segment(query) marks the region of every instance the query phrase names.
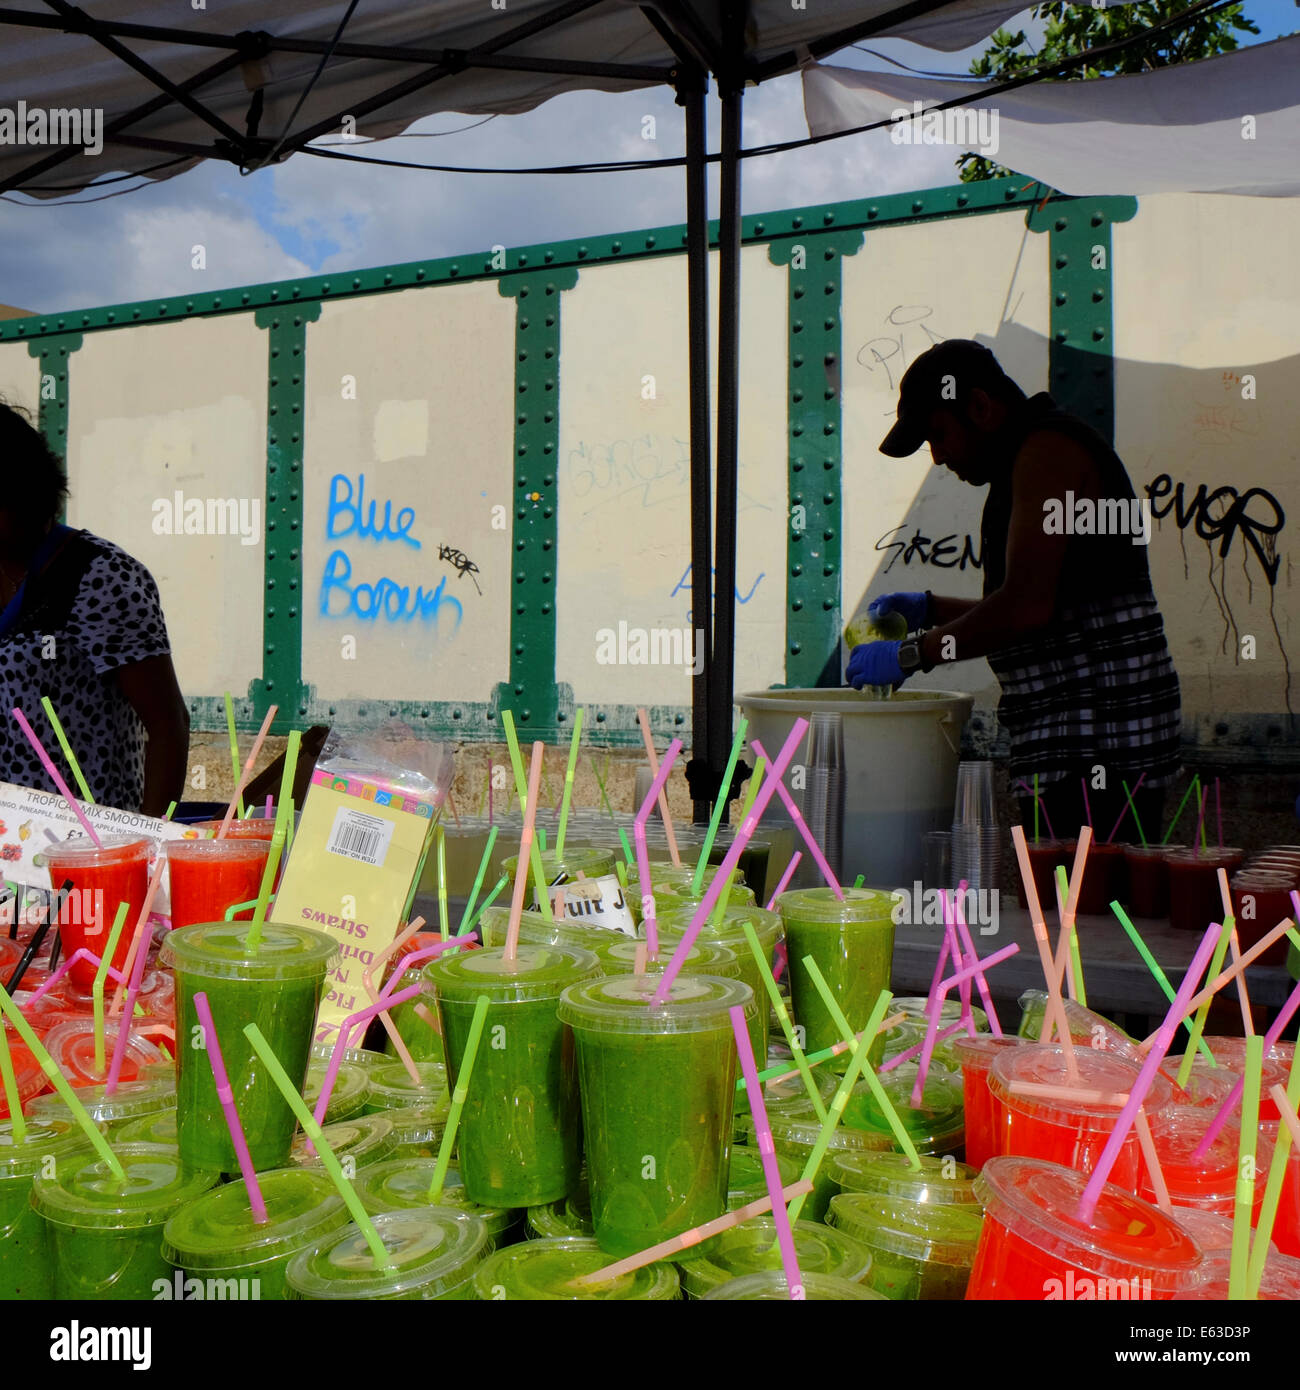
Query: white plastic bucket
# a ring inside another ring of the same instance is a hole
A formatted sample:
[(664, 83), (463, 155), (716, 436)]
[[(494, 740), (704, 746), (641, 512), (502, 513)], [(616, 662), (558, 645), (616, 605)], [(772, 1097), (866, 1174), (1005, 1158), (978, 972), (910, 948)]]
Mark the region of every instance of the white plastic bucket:
[[(741, 693), (734, 700), (748, 722), (747, 739), (760, 741), (770, 758), (776, 757), (796, 719), (816, 712), (839, 713), (843, 721), (846, 776), (843, 875), (849, 883), (861, 872), (870, 887), (908, 886), (922, 875), (924, 833), (951, 826), (962, 729), (975, 701), (971, 694), (945, 691), (899, 690), (887, 701), (870, 701), (848, 688), (805, 688)], [(763, 819), (789, 822), (784, 806), (778, 798), (770, 802)], [(790, 767), (799, 766), (804, 755), (801, 748)]]

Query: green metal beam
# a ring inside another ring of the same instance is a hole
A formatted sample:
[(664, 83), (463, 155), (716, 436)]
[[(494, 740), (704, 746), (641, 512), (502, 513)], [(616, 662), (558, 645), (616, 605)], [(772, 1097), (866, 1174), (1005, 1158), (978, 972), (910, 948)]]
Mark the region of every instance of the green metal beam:
[(70, 401), (68, 357), (82, 346), (83, 338), (80, 333), (62, 333), (43, 337), (28, 343), (28, 354), (39, 362), (40, 372), (38, 426), (47, 443), (66, 468), (68, 419)]

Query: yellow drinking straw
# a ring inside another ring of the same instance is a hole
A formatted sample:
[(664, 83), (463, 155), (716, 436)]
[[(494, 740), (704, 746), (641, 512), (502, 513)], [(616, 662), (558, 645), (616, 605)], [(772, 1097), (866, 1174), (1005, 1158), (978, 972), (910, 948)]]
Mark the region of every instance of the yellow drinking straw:
[(1254, 1034), (1245, 1040), (1244, 1086), (1229, 1271), (1228, 1296), (1230, 1301), (1248, 1300), (1248, 1275), (1249, 1247), (1255, 1188), (1255, 1169), (1258, 1135), (1258, 1118), (1263, 1057), (1263, 1037)]
[(8, 1040), (4, 1024), (0, 1021), (0, 1076), (9, 1114), (10, 1124), (15, 1144), (23, 1144), (26, 1134), (26, 1123), (22, 1114), (22, 1103), (19, 1094)]
[[(528, 780), (525, 772), (512, 712), (508, 709), (502, 709), (501, 716), (520, 804), (521, 818), (525, 813), (528, 794)], [(527, 867), (531, 866), (539, 909), (547, 923), (555, 921), (550, 900), (549, 885), (546, 881), (542, 862), (540, 846), (534, 837), (528, 866), (516, 864), (516, 872), (527, 872)]]
[[(1269, 1245), (1288, 1165), (1293, 1138), (1287, 1124), (1279, 1124), (1256, 1232), (1250, 1252), (1247, 1273), (1247, 1291), (1249, 1299), (1257, 1299), (1264, 1269), (1269, 1253)], [(1286, 1091), (1288, 1101), (1293, 1111), (1300, 1102), (1300, 1048), (1293, 1055)]]
[(573, 787), (574, 776), (580, 741), (584, 712), (580, 706), (576, 711), (574, 724), (565, 776), (555, 849), (556, 859), (562, 859)]
[[(224, 697), (234, 783), (237, 789), (240, 783), (241, 766), (239, 756), (238, 741), (231, 693), (226, 691)], [(237, 799), (238, 816), (242, 819), (246, 813), (242, 793)]]
[(41, 705), (50, 723), (60, 747), (81, 793), (82, 799), (89, 804), (95, 804), (78, 762), (69, 744), (65, 732), (49, 698), (42, 696)]
[(489, 997), (483, 993), (476, 1001), (465, 1050), (458, 1072), (446, 1125), (440, 1145), (434, 1173), (428, 1193), (428, 1202), (437, 1205), (441, 1198), (461, 1116), (489, 1005)]

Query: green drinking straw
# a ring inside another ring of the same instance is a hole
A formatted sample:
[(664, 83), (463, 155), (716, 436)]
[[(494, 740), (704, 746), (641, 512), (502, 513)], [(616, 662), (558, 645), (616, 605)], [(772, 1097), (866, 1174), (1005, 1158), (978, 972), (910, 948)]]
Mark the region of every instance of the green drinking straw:
[[(830, 1140), (842, 1116), (852, 1089), (866, 1060), (868, 1047), (855, 1047), (851, 1052), (849, 1064), (832, 1099), (829, 1112), (818, 1135), (801, 1177), (806, 1181), (814, 1181), (829, 1146)], [(888, 990), (882, 990), (868, 1024), (868, 1035), (873, 1037), (887, 1011), (892, 995)], [(805, 1199), (802, 1195), (790, 1205), (789, 1212), (791, 1225), (798, 1219)]]
[(437, 852), (439, 928), (441, 940), (446, 941), (449, 935), (448, 924), (448, 904), (445, 847), (445, 833), (444, 828), (440, 822), (435, 831)]
[[(241, 765), (239, 756), (238, 741), (231, 693), (227, 691), (224, 696), (227, 723), (234, 781), (234, 785), (238, 789), (240, 781)], [(244, 804), (241, 792), (237, 802), (238, 814), (241, 819), (244, 815)]]
[(51, 725), (57, 740), (81, 793), (82, 799), (89, 804), (95, 804), (94, 799), (89, 789), (77, 760), (68, 742), (67, 737), (49, 698), (42, 696), (41, 705)]
[[(1255, 1237), (1250, 1252), (1247, 1275), (1247, 1291), (1249, 1299), (1257, 1299), (1264, 1269), (1269, 1253), (1269, 1245), (1288, 1165), (1292, 1139), (1288, 1125), (1279, 1124)], [(1288, 1101), (1294, 1110), (1300, 1102), (1300, 1048), (1293, 1056), (1286, 1091)]]
[(260, 947), (265, 916), (277, 869), (292, 835), (293, 802), (292, 791), (301, 739), (301, 730), (291, 730), (288, 736), (271, 846), (259, 888), (257, 903), (246, 941), (247, 946), (255, 953)]
[(498, 827), (494, 825), (490, 828), (485, 847), (471, 892), (461, 918), (458, 934), (463, 935), (469, 930), (466, 923), (472, 912), (484, 879), (498, 833)]
[(484, 993), (477, 998), (464, 1053), (458, 1071), (447, 1121), (440, 1145), (432, 1181), (428, 1193), (429, 1202), (436, 1205), (440, 1201), (470, 1080), (489, 1004), (489, 997)]
[[(400, 921), (409, 922), (415, 897), (422, 879), (428, 855), (436, 837), (444, 829), (439, 821), (433, 834), (426, 837), (423, 844), (411, 885), (406, 898)], [(442, 876), (440, 872), (440, 881)]]
[(625, 863), (630, 866), (635, 864), (635, 856), (624, 828), (620, 825), (617, 829), (625, 856)]
[(125, 1182), (126, 1176), (120, 1162), (71, 1086), (39, 1040), (5, 988), (0, 985), (0, 1010), (12, 1023), (21, 1039), (37, 1060), (42, 1070), (71, 1111), (72, 1115), (112, 1174), (120, 1182)]
[[(826, 1122), (826, 1110), (820, 1094), (811, 1074), (809, 1063), (797, 1040), (797, 1035), (771, 971), (771, 967), (752, 923), (746, 919), (741, 925), (750, 949), (759, 967), (764, 986), (784, 1033), (795, 1063), (820, 1122)], [(772, 1073), (779, 1074), (780, 1068)], [(742, 1077), (740, 1088), (744, 1085)]]
[(865, 880), (865, 874), (858, 874), (855, 879), (854, 886), (855, 889), (860, 889), (864, 886)]
[(622, 890), (626, 899), (628, 888), (628, 878), (626, 862), (615, 860), (615, 870)]
[(1199, 810), (1198, 821), (1200, 833), (1201, 850), (1204, 852), (1207, 848), (1205, 817), (1206, 804), (1208, 797), (1208, 787), (1203, 787), (1199, 799)]
[[(1175, 991), (1162, 968), (1156, 960), (1118, 900), (1112, 900), (1110, 907), (1169, 1002), (1174, 1003)], [(1217, 1067), (1217, 1061), (1203, 1038), (1198, 1040), (1199, 1049), (1212, 1067)], [(1192, 1034), (1194, 1025), (1190, 1016), (1184, 1016), (1181, 1023)]]
[[(119, 905), (92, 987), (95, 1067), (97, 1073), (102, 1073), (106, 1065), (105, 1044), (104, 985), (129, 909), (129, 904), (123, 900)], [(129, 1021), (124, 1019), (120, 1021), (120, 1027), (129, 1027)]]
[(178, 803), (174, 800), (170, 802), (163, 819), (169, 821), (171, 820)]
[[(1176, 1077), (1178, 1087), (1185, 1088), (1195, 1054), (1198, 1049), (1212, 999), (1207, 999), (1197, 1012), (1191, 1036), (1192, 1045), (1186, 1049)], [(1234, 919), (1228, 915), (1223, 923), (1206, 976), (1207, 981), (1213, 981), (1220, 973), (1234, 925)]]
[(541, 853), (545, 855), (546, 849), (546, 834), (544, 829), (538, 828), (536, 831), (536, 840), (539, 846)]
[[(1077, 997), (1076, 1003), (1086, 1008), (1086, 995), (1076, 928), (1073, 920), (1070, 925), (1069, 950)], [(1065, 903), (1068, 899), (1069, 886), (1066, 871), (1063, 865), (1058, 865), (1055, 870), (1055, 879), (1058, 901), (1058, 911), (1063, 919)]]
[(1199, 784), (1199, 774), (1196, 774), (1186, 790), (1173, 819), (1161, 842), (1161, 846), (1167, 845), (1170, 838), (1180, 818), (1187, 801), (1192, 792)]
[(580, 706), (576, 712), (564, 782), (557, 834), (555, 851), (557, 858), (562, 858), (572, 794), (575, 768), (578, 755), (584, 711)]
[(339, 1161), (323, 1135), (311, 1112), (294, 1086), (264, 1035), (254, 1022), (244, 1026), (243, 1032), (310, 1140), (370, 1249), (378, 1268), (387, 1268), (391, 1263), (391, 1258), (350, 1182), (344, 1175)]
[[(896, 1109), (867, 1059), (871, 1042), (860, 1042), (812, 956), (805, 956), (803, 962), (842, 1037), (851, 1039), (850, 1054), (861, 1054), (863, 1074), (896, 1139), (908, 1158), (913, 1169), (919, 1171), (921, 1167), (920, 1159), (911, 1136), (899, 1117)], [(865, 1034), (873, 1043), (883, 1015), (883, 1009), (878, 1018), (874, 1013)], [(886, 996), (886, 1007), (890, 996)]]
[(728, 794), (731, 787), (735, 769), (744, 741), (748, 726), (747, 720), (742, 716), (726, 764), (720, 791), (715, 802), (696, 867), (692, 883), (692, 896), (697, 897), (701, 895), (705, 868), (723, 815), (729, 806)]
[(1142, 847), (1147, 849), (1147, 843), (1135, 804), (1126, 781), (1122, 780), (1121, 784), (1125, 794), (1127, 802), (1133, 817)]
[[(521, 816), (525, 815), (526, 808), (528, 780), (525, 772), (512, 711), (504, 708), (501, 712), (502, 723), (507, 739), (507, 744), (519, 799)], [(542, 850), (536, 835), (533, 840), (530, 861), (539, 907), (545, 921), (552, 923), (554, 919), (549, 893), (549, 886), (546, 882), (542, 865)]]
[[(837, 1044), (810, 1054), (805, 1054), (805, 1059), (810, 1069), (835, 1056), (842, 1055), (848, 1048)], [(774, 1078), (784, 1076), (790, 1072), (790, 1068), (782, 1062), (768, 1067), (758, 1073), (759, 1082), (765, 1082)], [(736, 1082), (736, 1090), (741, 1093), (747, 1088), (743, 1077)]]
[(8, 1040), (5, 1026), (0, 1022), (0, 1075), (7, 1104), (12, 1132), (16, 1144), (23, 1144), (26, 1134), (26, 1123), (22, 1115), (22, 1109)]
[(1263, 1055), (1263, 1038), (1257, 1033), (1246, 1039), (1243, 1095), (1228, 1284), (1228, 1301), (1240, 1301), (1249, 1299), (1248, 1284), (1249, 1246), (1255, 1187), (1255, 1164), (1258, 1136), (1258, 1121)]
[(607, 754), (605, 775), (603, 777), (593, 756), (591, 760), (593, 772), (596, 778), (602, 802), (612, 821), (615, 817), (607, 796), (606, 785), (610, 756)]
[[(464, 926), (462, 934), (473, 930), (477, 924), (482, 914), (494, 901), (509, 883), (508, 875), (502, 875), (486, 898), (469, 919), (468, 923)], [(459, 947), (453, 950), (458, 951)]]

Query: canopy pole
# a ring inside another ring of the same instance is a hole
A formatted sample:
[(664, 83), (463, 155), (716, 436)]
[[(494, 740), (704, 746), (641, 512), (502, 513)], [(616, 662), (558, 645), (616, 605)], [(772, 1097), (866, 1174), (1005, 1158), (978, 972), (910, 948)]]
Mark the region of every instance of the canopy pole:
[(707, 824), (717, 782), (709, 783), (712, 772), (709, 720), (713, 633), (710, 578), (712, 563), (710, 384), (709, 339), (706, 74), (698, 69), (678, 87), (678, 102), (685, 107), (690, 443), (691, 563), (692, 622), (695, 654), (704, 653), (700, 668), (692, 677), (692, 757), (686, 771), (692, 797), (695, 823)]

